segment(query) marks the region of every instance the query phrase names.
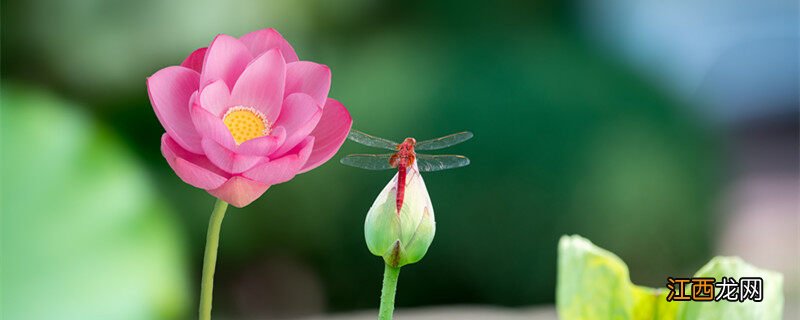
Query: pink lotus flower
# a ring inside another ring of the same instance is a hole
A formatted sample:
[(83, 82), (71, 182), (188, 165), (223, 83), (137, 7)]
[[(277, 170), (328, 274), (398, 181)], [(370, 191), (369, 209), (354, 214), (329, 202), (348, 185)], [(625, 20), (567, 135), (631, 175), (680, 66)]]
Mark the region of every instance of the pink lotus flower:
[(264, 193), (270, 186), (291, 180), (296, 174), (308, 171), (329, 160), (342, 145), (352, 125), (352, 120), (347, 110), (341, 103), (328, 97), (332, 74), (327, 66), (308, 61), (300, 61), (290, 44), (273, 28), (250, 33), (238, 39), (225, 35), (218, 35), (207, 48), (201, 48), (190, 54), (180, 66), (171, 66), (158, 71), (147, 80), (148, 93), (158, 119), (167, 132), (162, 137), (161, 150), (168, 163), (184, 182), (207, 191), (222, 200), (238, 207), (246, 206)]

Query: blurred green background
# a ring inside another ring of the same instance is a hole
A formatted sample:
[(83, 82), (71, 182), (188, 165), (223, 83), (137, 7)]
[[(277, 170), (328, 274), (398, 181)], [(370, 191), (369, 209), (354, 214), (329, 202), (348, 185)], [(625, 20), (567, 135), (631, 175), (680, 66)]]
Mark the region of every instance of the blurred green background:
[[(715, 254), (738, 254), (756, 265), (787, 273), (786, 286), (793, 295), (798, 281), (797, 190), (797, 66), (797, 2), (721, 1), (610, 1), (373, 1), (167, 1), (33, 0), (2, 3), (2, 248), (2, 313), (9, 319), (178, 319), (194, 316), (207, 221), (215, 199), (179, 180), (158, 151), (162, 130), (148, 101), (144, 79), (161, 68), (179, 63), (193, 50), (207, 45), (217, 32), (238, 36), (259, 28), (275, 27), (289, 40), (301, 58), (327, 64), (333, 70), (332, 96), (348, 106), (358, 130), (398, 140), (410, 135), (422, 140), (466, 129), (475, 133), (475, 138), (451, 151), (471, 157), (470, 167), (424, 176), (437, 213), (437, 235), (424, 261), (403, 269), (397, 307), (470, 304), (516, 307), (554, 303), (557, 237), (575, 232), (616, 253), (628, 263), (634, 283), (660, 288), (668, 276), (690, 275)], [(215, 283), (214, 314), (236, 318), (279, 318), (376, 308), (383, 264), (367, 251), (363, 238), (363, 220), (373, 199), (391, 177), (391, 172), (366, 172), (337, 164), (342, 154), (371, 151), (348, 142), (331, 162), (274, 188), (247, 208), (230, 210), (224, 222)], [(740, 29), (720, 32), (716, 27), (733, 25)]]

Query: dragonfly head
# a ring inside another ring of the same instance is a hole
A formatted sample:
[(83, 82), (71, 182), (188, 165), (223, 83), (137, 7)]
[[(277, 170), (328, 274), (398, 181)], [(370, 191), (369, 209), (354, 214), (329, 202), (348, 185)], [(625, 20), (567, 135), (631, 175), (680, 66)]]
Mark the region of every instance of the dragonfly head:
[(413, 137), (409, 137), (404, 140), (403, 144), (405, 144), (413, 147), (414, 146), (416, 145), (416, 139), (412, 138)]

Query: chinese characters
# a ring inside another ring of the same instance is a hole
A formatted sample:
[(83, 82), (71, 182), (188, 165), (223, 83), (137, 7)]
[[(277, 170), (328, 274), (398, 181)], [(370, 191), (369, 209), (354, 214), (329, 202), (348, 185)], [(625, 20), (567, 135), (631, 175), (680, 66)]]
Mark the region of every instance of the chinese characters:
[(763, 301), (763, 279), (759, 277), (743, 277), (737, 280), (731, 277), (725, 277), (723, 276), (718, 283), (715, 278), (708, 277), (696, 278), (678, 278), (668, 277), (666, 286), (669, 291), (666, 299), (668, 302), (675, 301), (718, 301), (724, 300), (732, 302), (743, 302), (747, 300), (758, 302)]

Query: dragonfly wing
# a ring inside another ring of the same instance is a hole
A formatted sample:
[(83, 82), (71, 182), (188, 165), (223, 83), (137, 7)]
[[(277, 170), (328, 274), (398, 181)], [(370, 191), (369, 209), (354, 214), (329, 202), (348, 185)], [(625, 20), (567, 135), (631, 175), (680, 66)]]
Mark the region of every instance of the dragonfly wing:
[(343, 157), (340, 161), (342, 164), (354, 167), (359, 168), (370, 170), (381, 170), (394, 169), (389, 162), (390, 157), (394, 154), (353, 154)]
[(462, 167), (466, 166), (470, 164), (470, 160), (466, 157), (459, 155), (437, 155), (417, 154), (416, 161), (420, 172), (428, 172), (444, 170)]
[(357, 130), (351, 130), (347, 138), (360, 144), (372, 147), (381, 148), (391, 150), (396, 150), (397, 143), (393, 141), (373, 136)]
[(415, 150), (436, 150), (445, 148), (461, 143), (470, 139), (474, 136), (470, 131), (467, 131), (457, 133), (433, 139), (417, 142), (415, 146)]

